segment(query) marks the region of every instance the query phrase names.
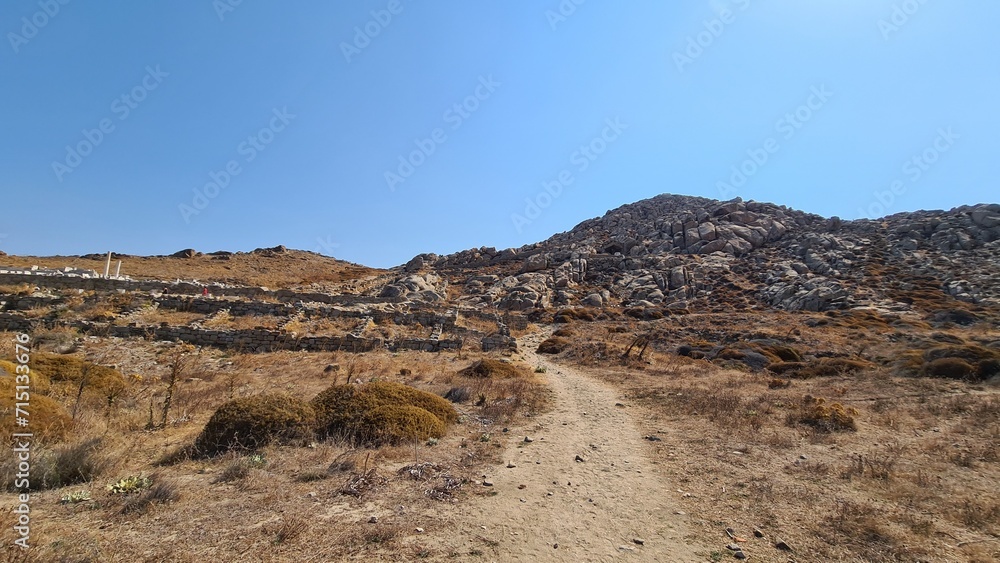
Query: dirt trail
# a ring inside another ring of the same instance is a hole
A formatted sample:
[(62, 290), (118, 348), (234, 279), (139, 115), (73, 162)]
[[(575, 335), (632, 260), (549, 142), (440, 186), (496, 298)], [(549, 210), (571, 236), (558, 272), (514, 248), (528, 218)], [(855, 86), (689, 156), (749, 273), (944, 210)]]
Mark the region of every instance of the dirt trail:
[[(534, 352), (542, 335), (525, 337), (519, 344), (529, 365), (544, 367), (555, 398), (553, 410), (535, 419), (525, 432), (533, 441), (525, 444), (522, 436), (513, 436), (503, 464), (491, 469), (486, 480), (492, 482), (497, 494), (464, 503), (446, 542), (460, 554), (476, 547), (488, 561), (656, 561), (671, 562), (706, 561), (694, 552), (708, 553), (690, 540), (683, 515), (676, 514), (677, 490), (657, 475), (647, 455), (648, 446), (626, 407), (615, 405), (623, 400), (614, 389), (575, 369), (557, 365)], [(585, 461), (574, 461), (579, 454)], [(517, 466), (509, 469), (507, 461)]]

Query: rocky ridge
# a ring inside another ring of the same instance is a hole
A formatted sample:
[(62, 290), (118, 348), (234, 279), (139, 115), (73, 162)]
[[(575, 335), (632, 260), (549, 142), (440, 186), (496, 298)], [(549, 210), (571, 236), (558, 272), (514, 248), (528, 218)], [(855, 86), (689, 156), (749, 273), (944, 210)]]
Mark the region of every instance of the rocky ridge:
[(670, 312), (725, 304), (738, 309), (774, 308), (792, 311), (818, 311), (864, 307), (904, 312), (939, 298), (964, 303), (973, 308), (1000, 308), (1000, 289), (995, 282), (1000, 272), (1000, 204), (982, 204), (949, 210), (902, 213), (876, 220), (849, 221), (806, 213), (774, 204), (737, 199), (729, 201), (665, 194), (615, 209), (537, 244), (503, 250), (483, 247), (444, 256), (423, 253), (402, 267), (398, 280), (385, 291), (431, 300), (443, 297), (443, 289), (430, 287), (458, 283), (462, 305), (520, 311), (569, 306), (617, 306)]

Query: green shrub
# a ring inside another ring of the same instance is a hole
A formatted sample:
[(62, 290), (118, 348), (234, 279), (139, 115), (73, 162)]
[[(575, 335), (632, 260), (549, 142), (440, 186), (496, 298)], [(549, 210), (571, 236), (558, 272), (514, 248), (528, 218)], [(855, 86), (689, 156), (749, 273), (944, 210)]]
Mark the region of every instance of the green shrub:
[(140, 475), (129, 475), (107, 486), (108, 491), (112, 494), (121, 495), (128, 495), (140, 492), (146, 490), (152, 485), (152, 481), (148, 477)]
[(276, 393), (260, 395), (237, 399), (223, 404), (213, 415), (195, 442), (195, 450), (204, 455), (213, 455), (231, 450), (255, 450), (274, 442), (284, 443), (308, 437), (316, 419), (314, 409), (306, 402), (290, 396)]
[[(389, 382), (373, 382), (362, 385), (334, 385), (317, 395), (311, 403), (317, 414), (317, 431), (322, 436), (337, 436), (365, 445), (377, 445), (394, 442), (412, 435), (428, 438), (443, 436), (444, 427), (457, 421), (457, 413), (448, 401), (435, 395), (402, 384)], [(412, 407), (425, 412), (438, 421), (440, 425), (433, 424), (424, 416), (411, 409), (399, 409), (403, 407)]]

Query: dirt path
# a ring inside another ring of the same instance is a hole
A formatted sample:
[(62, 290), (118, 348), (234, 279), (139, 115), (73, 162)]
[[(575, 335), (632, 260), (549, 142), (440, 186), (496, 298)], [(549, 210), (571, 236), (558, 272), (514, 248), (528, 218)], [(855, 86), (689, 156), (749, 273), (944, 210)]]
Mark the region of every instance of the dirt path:
[(504, 464), (491, 469), (485, 480), (492, 482), (496, 495), (464, 503), (448, 542), (460, 554), (477, 548), (488, 561), (655, 561), (672, 562), (705, 561), (707, 557), (695, 555), (695, 550), (708, 553), (691, 542), (685, 524), (686, 516), (677, 514), (676, 489), (657, 475), (646, 453), (648, 447), (626, 406), (616, 406), (622, 399), (612, 388), (572, 368), (559, 366), (534, 352), (542, 335), (530, 335), (519, 342), (529, 365), (544, 366), (554, 395), (554, 409), (536, 419), (526, 432), (533, 441), (525, 444), (521, 435), (514, 438), (504, 457), (515, 467)]

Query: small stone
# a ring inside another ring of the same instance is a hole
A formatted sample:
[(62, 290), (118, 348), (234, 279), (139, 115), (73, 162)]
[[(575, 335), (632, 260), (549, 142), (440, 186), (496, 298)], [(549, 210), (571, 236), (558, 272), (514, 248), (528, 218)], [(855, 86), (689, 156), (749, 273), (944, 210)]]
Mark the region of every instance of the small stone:
[(663, 441), (658, 437), (654, 435), (649, 435), (644, 437), (644, 439), (645, 439), (652, 442), (658, 442)]
[(805, 454), (799, 456), (799, 459), (803, 460), (807, 460), (808, 458)]
[(526, 443), (532, 443), (534, 440), (532, 438), (528, 437), (524, 437), (524, 440), (522, 440)]
[(368, 523), (373, 524), (374, 524), (378, 523), (378, 519), (377, 516), (371, 516), (368, 521)]
[(557, 543), (553, 544), (553, 546), (554, 549), (558, 549), (559, 545), (560, 544)]
[(526, 499), (524, 498), (519, 498), (520, 502), (525, 503), (526, 503)]
[(550, 492), (549, 493), (548, 491), (547, 496), (554, 496), (554, 493)]
[(775, 542), (774, 546), (778, 549), (785, 551), (793, 551), (793, 550), (788, 543), (780, 539)]
[(423, 533), (424, 531), (425, 530), (421, 527), (417, 527), (416, 529), (415, 527), (415, 532), (418, 533)]
[(733, 551), (741, 551), (742, 547), (737, 544), (733, 543), (726, 545), (726, 549)]
[(520, 490), (522, 490), (526, 488), (526, 485), (522, 484), (519, 484), (517, 488)]
[(317, 493), (315, 492), (310, 492), (305, 495), (308, 498), (315, 498), (317, 495)]
[(482, 483), (482, 485), (486, 487), (490, 487), (494, 486), (494, 484), (493, 482), (484, 480)]
[(639, 545), (643, 545), (645, 544), (645, 540), (640, 538), (635, 538), (631, 541), (636, 544)]
[(506, 427), (502, 429), (503, 434), (504, 433), (508, 433), (509, 432), (509, 428)]
[(753, 533), (756, 538), (763, 538), (765, 537), (763, 532), (759, 529), (758, 528), (754, 528)]
[(622, 545), (618, 547), (618, 550), (624, 552), (631, 552), (635, 551), (635, 548), (630, 546)]
[(616, 402), (615, 404), (615, 408), (616, 407), (622, 408), (626, 406), (624, 404), (620, 402)]
[(576, 455), (575, 457), (575, 461), (578, 462), (583, 462), (585, 461), (584, 458), (579, 455)]
[(748, 559), (748, 556), (741, 550), (739, 551), (734, 552), (734, 558), (738, 560), (744, 560)]
[(687, 514), (683, 511), (675, 511), (674, 514), (676, 515), (680, 515), (682, 516)]
[(512, 462), (509, 462), (507, 465), (507, 468), (514, 468), (518, 467)]

